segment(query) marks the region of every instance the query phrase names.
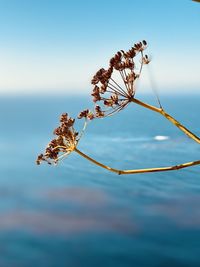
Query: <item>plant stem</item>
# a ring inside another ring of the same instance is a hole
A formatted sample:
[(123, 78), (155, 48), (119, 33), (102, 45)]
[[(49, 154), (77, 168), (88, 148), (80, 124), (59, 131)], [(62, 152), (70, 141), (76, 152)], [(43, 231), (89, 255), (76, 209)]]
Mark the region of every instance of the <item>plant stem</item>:
[(118, 173), (119, 175), (119, 170), (115, 169), (114, 169), (99, 162), (90, 157), (79, 150), (78, 151), (77, 147), (73, 150), (83, 157), (95, 164), (112, 172)]
[(200, 143), (200, 138), (193, 133), (184, 126), (170, 115), (168, 113), (167, 114), (163, 108), (158, 108), (154, 106), (147, 104), (135, 98), (132, 98), (131, 101), (139, 105), (156, 112), (161, 114), (162, 115), (171, 122), (178, 128), (183, 132), (189, 137), (198, 143)]
[(184, 163), (182, 164), (165, 167), (151, 168), (142, 169), (126, 170), (120, 170), (112, 168), (101, 163), (97, 161), (80, 151), (80, 150), (76, 148), (73, 150), (83, 157), (95, 164), (109, 171), (116, 173), (120, 175), (125, 174), (135, 174), (142, 173), (157, 172), (168, 171), (172, 170), (176, 170), (186, 168), (192, 166), (198, 165), (200, 164), (200, 160), (195, 161), (191, 162)]

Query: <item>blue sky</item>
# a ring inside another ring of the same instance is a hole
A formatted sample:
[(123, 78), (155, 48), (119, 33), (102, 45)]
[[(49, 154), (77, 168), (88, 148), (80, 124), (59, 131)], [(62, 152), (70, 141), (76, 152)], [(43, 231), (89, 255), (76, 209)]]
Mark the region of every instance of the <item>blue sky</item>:
[[(4, 94), (27, 93), (53, 93), (58, 91), (68, 93), (88, 93), (91, 89), (90, 80), (93, 74), (101, 67), (107, 67), (109, 58), (119, 49), (129, 49), (134, 42), (144, 39), (148, 41), (148, 53), (152, 58), (151, 66), (153, 74), (160, 91), (185, 90), (191, 90), (200, 91), (200, 4), (189, 0), (125, 0), (121, 1), (115, 0), (73, 0), (0, 0), (0, 93)], [(147, 75), (144, 70), (143, 80), (144, 90), (148, 90), (148, 82)]]

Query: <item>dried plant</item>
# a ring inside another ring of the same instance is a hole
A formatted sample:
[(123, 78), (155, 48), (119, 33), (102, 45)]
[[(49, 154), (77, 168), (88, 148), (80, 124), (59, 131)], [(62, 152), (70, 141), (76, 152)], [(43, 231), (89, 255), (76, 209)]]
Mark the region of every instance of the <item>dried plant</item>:
[(61, 115), (60, 120), (60, 125), (53, 132), (53, 133), (56, 137), (55, 139), (51, 140), (51, 141), (47, 146), (44, 154), (40, 154), (37, 159), (36, 163), (39, 165), (42, 161), (46, 161), (49, 164), (55, 163), (55, 164), (60, 160), (70, 154), (76, 147), (80, 138), (80, 134), (79, 133), (75, 131), (74, 126), (75, 119), (70, 118), (67, 113), (65, 113)]
[[(144, 55), (143, 51), (146, 49), (147, 43), (144, 39), (143, 41), (135, 44), (131, 49), (126, 52), (122, 50), (117, 52), (110, 60), (108, 69), (102, 68), (96, 72), (91, 81), (93, 88), (92, 95), (94, 103), (100, 103), (97, 105), (95, 105), (95, 110), (92, 118), (100, 118), (112, 115), (117, 112), (123, 109), (131, 102), (134, 97), (136, 90), (136, 82), (141, 74), (143, 65), (149, 63), (150, 61), (147, 55)], [(136, 62), (138, 55), (140, 57), (139, 66)], [(79, 119), (87, 114), (80, 113)]]
[[(91, 82), (94, 86), (92, 93), (93, 101), (96, 104), (94, 113), (90, 112), (86, 113), (82, 112), (80, 113), (78, 118), (87, 117), (88, 114), (88, 119), (99, 118), (109, 116), (124, 109), (129, 103), (133, 103), (159, 113), (167, 119), (187, 135), (194, 140), (200, 144), (200, 138), (198, 137), (179, 122), (165, 111), (161, 104), (161, 103), (157, 95), (159, 107), (153, 106), (148, 104), (141, 101), (135, 97), (136, 91), (136, 82), (138, 78), (140, 78), (142, 70), (144, 64), (149, 64), (150, 62), (148, 55), (144, 55), (144, 51), (147, 47), (147, 43), (144, 39), (142, 42), (137, 43), (126, 52), (122, 51), (124, 50), (119, 51), (110, 59), (109, 68), (106, 70), (102, 68), (93, 76)], [(116, 71), (121, 78), (121, 82), (115, 80), (113, 76)], [(140, 66), (137, 66), (135, 60), (138, 55), (140, 55)], [(139, 70), (137, 73), (137, 68)]]
[[(122, 50), (117, 52), (110, 60), (108, 69), (106, 70), (102, 68), (94, 75), (91, 82), (93, 86), (92, 97), (95, 104), (94, 112), (88, 109), (86, 109), (80, 112), (78, 116), (79, 119), (85, 118), (85, 123), (82, 131), (79, 133), (74, 130), (74, 125), (75, 119), (70, 118), (66, 113), (61, 115), (60, 122), (60, 126), (54, 130), (55, 139), (50, 142), (47, 147), (44, 154), (40, 154), (37, 159), (37, 164), (41, 164), (41, 161), (45, 161), (50, 164), (56, 163), (74, 151), (83, 157), (95, 164), (112, 172), (119, 174), (130, 174), (176, 170), (200, 164), (200, 160), (167, 167), (141, 169), (127, 170), (118, 170), (105, 165), (97, 161), (80, 151), (77, 147), (79, 141), (86, 127), (88, 121), (98, 118), (103, 118), (107, 116), (110, 116), (124, 109), (128, 104), (133, 103), (158, 113), (165, 117), (168, 120), (196, 142), (200, 144), (200, 138), (198, 137), (165, 111), (161, 104), (161, 103), (157, 95), (159, 107), (150, 105), (135, 98), (136, 88), (136, 81), (140, 78), (144, 64), (150, 64), (149, 56), (143, 53), (147, 46), (147, 42), (144, 40), (133, 45), (130, 50), (126, 51)], [(139, 65), (137, 64), (136, 59), (140, 56)]]

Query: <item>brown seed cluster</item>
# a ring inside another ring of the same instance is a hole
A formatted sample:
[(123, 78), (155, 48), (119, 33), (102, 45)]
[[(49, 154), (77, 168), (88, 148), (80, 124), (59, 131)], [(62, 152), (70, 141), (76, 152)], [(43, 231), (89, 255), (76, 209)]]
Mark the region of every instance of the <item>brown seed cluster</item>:
[[(95, 106), (93, 112), (88, 109), (81, 111), (78, 116), (78, 120), (84, 118), (85, 122), (83, 130), (78, 134), (73, 128), (75, 120), (69, 117), (67, 113), (62, 114), (60, 118), (60, 125), (53, 132), (56, 137), (47, 146), (44, 154), (39, 155), (36, 161), (38, 165), (43, 161), (45, 161), (49, 164), (56, 163), (62, 158), (72, 152), (76, 147), (81, 136), (84, 131), (87, 124), (87, 121), (96, 118), (101, 118), (112, 115), (126, 107), (134, 97), (135, 93), (135, 82), (140, 76), (144, 64), (148, 64), (150, 61), (147, 55), (143, 55), (143, 51), (147, 48), (147, 43), (144, 39), (142, 42), (135, 43), (128, 51), (120, 50), (110, 59), (108, 70), (102, 68), (96, 72), (91, 81), (93, 88), (92, 95)], [(139, 69), (135, 61), (138, 54), (141, 56)], [(120, 77), (120, 82), (115, 78), (116, 73)]]
[(83, 118), (91, 120), (95, 117), (94, 116), (93, 112), (92, 112), (88, 109), (81, 111), (78, 116), (78, 119), (82, 119)]
[(79, 139), (78, 134), (74, 129), (73, 125), (74, 125), (75, 120), (69, 117), (67, 113), (65, 113), (61, 115), (60, 119), (60, 123), (59, 127), (56, 128), (53, 133), (56, 135), (56, 138), (52, 140), (51, 141), (47, 146), (44, 154), (40, 154), (35, 162), (39, 165), (42, 161), (46, 161), (48, 164), (57, 163), (60, 158), (69, 154), (73, 151), (77, 144)]
[[(82, 118), (84, 117), (89, 119), (93, 118), (99, 118), (111, 115), (121, 110), (134, 98), (135, 92), (135, 82), (139, 77), (141, 73), (143, 65), (149, 63), (150, 61), (148, 56), (143, 54), (143, 51), (147, 48), (147, 43), (144, 39), (142, 42), (135, 43), (131, 49), (127, 51), (121, 50), (116, 53), (109, 61), (109, 66), (107, 70), (102, 68), (96, 72), (91, 81), (91, 84), (94, 86), (91, 94), (93, 98), (93, 103), (99, 102), (99, 105), (95, 107), (95, 111), (91, 117), (91, 115), (92, 113), (88, 111), (87, 115), (84, 111), (79, 114), (78, 118)], [(135, 59), (139, 53), (141, 57), (139, 69), (136, 63)], [(121, 83), (115, 77), (117, 73), (120, 78)]]

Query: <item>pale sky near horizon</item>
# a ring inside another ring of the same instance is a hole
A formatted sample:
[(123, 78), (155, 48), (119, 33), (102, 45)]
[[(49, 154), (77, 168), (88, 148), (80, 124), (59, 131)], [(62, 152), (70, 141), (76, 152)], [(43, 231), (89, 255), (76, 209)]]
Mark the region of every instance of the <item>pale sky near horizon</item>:
[[(54, 93), (58, 92), (73, 93), (85, 93), (91, 91), (90, 79), (100, 67), (107, 67), (109, 59), (117, 51), (121, 49), (129, 49), (133, 43), (144, 39), (148, 41), (148, 53), (152, 58), (151, 66), (154, 78), (160, 91), (167, 92), (166, 90), (178, 92), (190, 90), (196, 92), (200, 92), (200, 4), (189, 0), (140, 0), (125, 0), (121, 1), (115, 0), (34, 0), (0, 0), (0, 94), (43, 93)], [(144, 71), (144, 88), (148, 89), (147, 76)]]

